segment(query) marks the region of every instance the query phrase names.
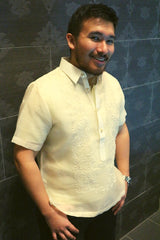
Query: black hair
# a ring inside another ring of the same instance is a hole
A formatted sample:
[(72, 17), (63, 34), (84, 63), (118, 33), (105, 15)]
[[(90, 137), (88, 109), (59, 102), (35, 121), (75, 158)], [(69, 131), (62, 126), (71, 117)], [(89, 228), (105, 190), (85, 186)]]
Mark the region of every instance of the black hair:
[(81, 30), (83, 22), (91, 18), (101, 18), (106, 21), (111, 22), (113, 23), (115, 30), (118, 22), (118, 18), (115, 11), (111, 8), (106, 5), (102, 4), (86, 4), (81, 6), (73, 13), (73, 14), (69, 22), (68, 27), (67, 33), (71, 33), (72, 34), (77, 38)]

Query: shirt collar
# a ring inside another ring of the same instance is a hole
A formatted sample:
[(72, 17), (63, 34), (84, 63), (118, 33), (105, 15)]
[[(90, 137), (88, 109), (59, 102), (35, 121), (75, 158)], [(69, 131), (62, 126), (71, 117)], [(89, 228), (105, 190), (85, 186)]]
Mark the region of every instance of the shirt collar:
[(68, 58), (66, 58), (62, 57), (61, 59), (60, 66), (61, 70), (62, 70), (76, 85), (79, 80), (81, 76), (84, 72), (78, 68), (74, 66), (74, 65), (69, 62)]
[[(76, 85), (80, 79), (81, 79), (84, 85), (85, 89), (87, 89), (88, 92), (90, 88), (88, 81), (87, 74), (83, 71), (75, 66), (69, 62), (69, 58), (66, 57), (62, 57), (61, 60), (60, 64), (60, 68)], [(101, 73), (98, 77), (97, 81), (101, 80), (102, 75)]]

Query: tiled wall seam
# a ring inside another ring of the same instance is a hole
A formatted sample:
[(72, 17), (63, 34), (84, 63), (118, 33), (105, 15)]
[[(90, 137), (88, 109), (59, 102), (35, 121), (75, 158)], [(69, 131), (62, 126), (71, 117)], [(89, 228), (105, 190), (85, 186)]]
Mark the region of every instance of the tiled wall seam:
[(1, 127), (0, 129), (0, 142), (1, 152), (0, 150), (1, 154), (1, 157), (0, 155), (1, 159), (2, 163), (1, 162), (2, 166), (2, 176), (1, 176), (3, 180), (5, 177), (5, 171), (4, 160), (3, 147), (2, 136), (1, 131)]
[(159, 36), (160, 38), (160, 0), (159, 1), (159, 8), (157, 9), (158, 13), (158, 26)]
[(16, 117), (19, 115), (17, 114), (13, 115), (12, 115), (5, 117), (0, 117), (0, 121), (3, 120), (4, 120)]
[[(152, 88), (151, 97), (151, 101), (150, 114), (150, 122), (152, 122), (151, 118), (152, 118), (153, 104), (153, 96), (154, 98), (153, 93), (154, 90), (153, 89), (154, 83), (151, 84)], [(159, 80), (158, 82), (160, 82)]]
[(129, 87), (124, 87), (123, 89), (124, 91), (132, 89), (135, 89), (140, 87), (152, 85), (150, 86), (154, 85), (152, 84), (160, 83), (160, 80), (158, 80), (156, 81), (150, 82), (142, 84), (136, 85)]
[(125, 203), (125, 207), (127, 207), (127, 205), (131, 204), (133, 202), (137, 199), (145, 194), (150, 191), (154, 189), (156, 187), (154, 186), (151, 187), (137, 195), (133, 198), (129, 200)]
[(49, 51), (49, 57), (50, 71), (53, 69), (52, 54), (52, 50), (50, 46)]
[(0, 184), (2, 184), (6, 182), (17, 178), (18, 176), (18, 174), (16, 174), (10, 177), (6, 177), (6, 178), (0, 180)]
[[(156, 36), (154, 31), (153, 39), (151, 34), (146, 37), (146, 38), (142, 36), (148, 35), (146, 33), (139, 35), (143, 37), (139, 37), (137, 34), (133, 35), (133, 33), (128, 33), (128, 38), (130, 39), (127, 39), (126, 34), (127, 36), (126, 32), (122, 37), (125, 39), (116, 39), (116, 43), (121, 43), (125, 45), (128, 44), (128, 49), (127, 47), (126, 50), (126, 68), (122, 70), (128, 74), (128, 75), (125, 81), (125, 83), (123, 87), (124, 92), (128, 92), (127, 93), (131, 90), (135, 90), (135, 91), (142, 87), (142, 91), (141, 92), (143, 96), (143, 88), (144, 90), (145, 92), (145, 87), (148, 86), (150, 87), (152, 92), (151, 91), (150, 99), (151, 103), (148, 121), (143, 123), (143, 120), (141, 115), (142, 124), (137, 126), (133, 126), (133, 132), (137, 129), (139, 130), (144, 128), (142, 127), (148, 128), (151, 123), (152, 125), (151, 130), (154, 125), (155, 125), (160, 122), (160, 118), (155, 118), (160, 116), (158, 115), (160, 114), (153, 116), (153, 119), (151, 119), (151, 113), (154, 107), (153, 104), (153, 94), (154, 85), (160, 83), (160, 79), (153, 81), (145, 82), (143, 78), (141, 82), (142, 83), (136, 81), (130, 82), (130, 86), (129, 83), (129, 61), (131, 60), (133, 50), (130, 54), (129, 52), (131, 49), (129, 45), (135, 44), (139, 42), (141, 47), (141, 42), (144, 43), (151, 41), (160, 41), (160, 31), (157, 36)], [(5, 39), (9, 41), (8, 48), (4, 41), (2, 44), (0, 48), (1, 52), (3, 50), (11, 50), (11, 49), (15, 50), (15, 54), (17, 53), (19, 49), (23, 49), (42, 48), (47, 47), (49, 48), (49, 52), (47, 54), (46, 58), (49, 60), (48, 63), (50, 71), (55, 67), (55, 61), (57, 65), (56, 59), (57, 57), (58, 60), (61, 54), (60, 52), (59, 54), (58, 48), (55, 55), (53, 54), (52, 50), (54, 46), (54, 40), (53, 43), (49, 42), (51, 37), (49, 32), (46, 32), (48, 38), (45, 44), (41, 38), (42, 41), (36, 42), (32, 44), (34, 45), (30, 45), (29, 46), (29, 41), (27, 41), (28, 44), (18, 41), (17, 46), (16, 43), (16, 39), (17, 38), (13, 39), (13, 43), (12, 45), (12, 40), (10, 43), (10, 35), (7, 39)], [(7, 173), (7, 169), (5, 174), (5, 167), (8, 165), (3, 161), (8, 161), (7, 157), (4, 157), (5, 151), (5, 147), (2, 141), (3, 141), (3, 136), (0, 130), (0, 141), (1, 151), (0, 153), (2, 156), (3, 174), (3, 178), (0, 179), (0, 183), (2, 187), (4, 183), (6, 187), (7, 186), (9, 182), (14, 182), (18, 175), (14, 175), (14, 172), (12, 173), (13, 175), (9, 177), (6, 177)], [(136, 195), (126, 202), (124, 208), (128, 209), (127, 208), (129, 204), (134, 207), (137, 200), (144, 194), (145, 194), (151, 190), (154, 189), (155, 185), (153, 185), (153, 186), (149, 188), (144, 190)], [(119, 231), (121, 232), (122, 228), (125, 228), (125, 223), (127, 218), (127, 222), (131, 222), (133, 220), (131, 214), (126, 213), (122, 211), (122, 213), (120, 213), (119, 219), (120, 223), (120, 227)], [(12, 114), (8, 113), (9, 114), (5, 117), (1, 117), (0, 120), (0, 124), (2, 120), (4, 123), (5, 121), (3, 120), (11, 120), (16, 118), (18, 114), (14, 114), (16, 111)], [(159, 31), (160, 29), (160, 0), (158, 1), (156, 0), (156, 4), (157, 2), (159, 7), (158, 12), (158, 16), (156, 15), (158, 19), (158, 23), (156, 19), (155, 23), (156, 27), (159, 23)], [(44, 17), (44, 28), (46, 27), (48, 19), (50, 21), (52, 21), (52, 19), (51, 12), (48, 11), (48, 15), (46, 14), (47, 15), (46, 19)], [(70, 1), (67, 1), (68, 6), (71, 2), (71, 5), (81, 4), (86, 1), (72, 1), (68, 0)], [(127, 5), (129, 2), (129, 6), (131, 10), (132, 11), (135, 4), (134, 0), (127, 0)], [(147, 164), (148, 163), (144, 162), (145, 168), (145, 187), (147, 183)], [(36, 26), (40, 29), (39, 30), (35, 30), (40, 32), (36, 32), (35, 33), (37, 37), (42, 29), (41, 22), (36, 24), (40, 24)], [(120, 12), (120, 9), (118, 9), (119, 5), (120, 7), (119, 2), (122, 7), (121, 0), (117, 1), (115, 1), (115, 6), (117, 6), (117, 8)], [(53, 2), (57, 4), (59, 3), (59, 0), (55, 1), (56, 0), (48, 0), (48, 4)], [(137, 168), (139, 167), (139, 163), (136, 159), (134, 159), (134, 163)], [(134, 211), (133, 215), (137, 217), (137, 219), (140, 215), (136, 213), (137, 209), (134, 209)], [(26, 219), (24, 215), (23, 219), (18, 219), (17, 217), (18, 224), (21, 220), (24, 221), (25, 223)], [(101, 1), (94, 0), (90, 1), (90, 0), (87, 1), (95, 3), (99, 2)], [(60, 16), (56, 15), (54, 20), (58, 21)], [(113, 3), (114, 5), (114, 1), (111, 1), (107, 0), (109, 1), (104, 1), (102, 2), (109, 3)], [(64, 47), (68, 45), (65, 44), (61, 44), (59, 48)], [(39, 2), (45, 2), (45, 0), (41, 1), (37, 1), (37, 4), (42, 4)], [(144, 7), (148, 7), (146, 2), (144, 0)], [(139, 25), (135, 25), (133, 21), (133, 26), (135, 29)], [(136, 174), (138, 180), (141, 179), (138, 172), (137, 176)], [(7, 223), (6, 225), (6, 229), (11, 226)], [(135, 153), (135, 158), (137, 157), (136, 154), (138, 154), (135, 149), (134, 155)], [(0, 240), (3, 234), (1, 231), (0, 233)], [(130, 15), (129, 18), (132, 18), (131, 13), (130, 11)], [(15, 13), (14, 18), (18, 18)], [(140, 144), (143, 144), (143, 141), (141, 140)], [(8, 215), (12, 216), (9, 211)], [(155, 5), (153, 0), (153, 2), (154, 3), (149, 6)], [(157, 92), (157, 91), (154, 92), (155, 96)], [(152, 137), (153, 133), (152, 132), (150, 137)], [(135, 142), (136, 145), (140, 142)], [(10, 191), (8, 195), (10, 198)], [(6, 238), (6, 240), (10, 239), (11, 238)], [(127, 20), (131, 21), (133, 20), (129, 19)], [(20, 46), (20, 44), (24, 44), (24, 45)], [(55, 59), (53, 56), (57, 56), (56, 57)], [(18, 22), (20, 20), (17, 20), (17, 24)], [(28, 60), (29, 63), (29, 57), (27, 60)], [(2, 61), (3, 64), (3, 58), (1, 61)], [(14, 206), (11, 207), (14, 209)], [(33, 31), (35, 31), (34, 27)], [(45, 34), (44, 34), (42, 38), (43, 38)], [(142, 47), (143, 49), (143, 45), (142, 43)], [(21, 97), (19, 96), (17, 95), (17, 97)], [(135, 95), (133, 96), (137, 96), (139, 95)], [(47, 43), (48, 40), (49, 43)], [(14, 46), (15, 43), (16, 46)], [(15, 84), (14, 81), (13, 84)], [(22, 231), (22, 229), (19, 230)], [(66, 1), (61, 1), (64, 2)], [(11, 38), (12, 39), (13, 35)], [(113, 74), (114, 76), (114, 71)], [(152, 80), (154, 79), (149, 79)], [(141, 84), (136, 84), (139, 83)], [(15, 203), (18, 204), (20, 203)], [(16, 224), (17, 226), (17, 221)]]
[(147, 41), (156, 40), (160, 40), (160, 38), (158, 37), (156, 38), (150, 38), (136, 39), (132, 38), (134, 39), (125, 39), (127, 40), (123, 39), (121, 40), (120, 38), (118, 41), (118, 39), (114, 42), (132, 42), (136, 41), (134, 42), (143, 41)]

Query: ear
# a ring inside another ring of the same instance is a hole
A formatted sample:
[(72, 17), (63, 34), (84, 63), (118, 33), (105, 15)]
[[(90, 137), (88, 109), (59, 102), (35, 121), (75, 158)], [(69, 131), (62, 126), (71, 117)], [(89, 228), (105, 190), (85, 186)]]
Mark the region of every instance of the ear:
[(71, 33), (67, 33), (66, 36), (67, 41), (68, 45), (71, 50), (74, 50), (75, 46), (75, 38)]

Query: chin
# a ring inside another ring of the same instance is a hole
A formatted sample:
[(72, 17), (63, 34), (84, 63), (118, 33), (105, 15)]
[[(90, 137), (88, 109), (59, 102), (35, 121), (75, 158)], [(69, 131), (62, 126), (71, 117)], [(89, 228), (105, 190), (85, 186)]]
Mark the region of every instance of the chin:
[(88, 68), (84, 67), (79, 68), (87, 73), (95, 75), (99, 75), (103, 73), (105, 71), (105, 67), (107, 66), (101, 68), (89, 67), (91, 68), (87, 67)]
[(96, 70), (91, 71), (93, 72), (89, 72), (95, 75), (99, 75), (103, 73), (105, 69), (98, 69)]

